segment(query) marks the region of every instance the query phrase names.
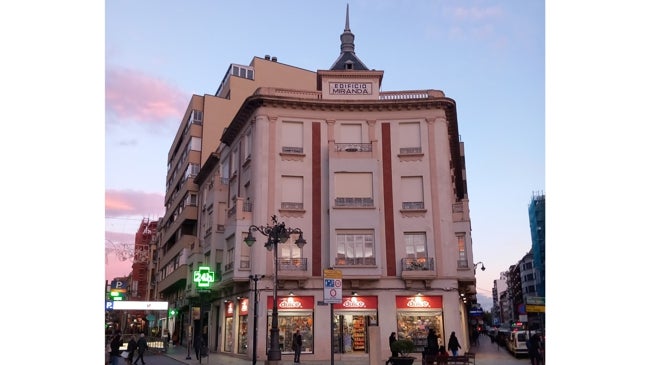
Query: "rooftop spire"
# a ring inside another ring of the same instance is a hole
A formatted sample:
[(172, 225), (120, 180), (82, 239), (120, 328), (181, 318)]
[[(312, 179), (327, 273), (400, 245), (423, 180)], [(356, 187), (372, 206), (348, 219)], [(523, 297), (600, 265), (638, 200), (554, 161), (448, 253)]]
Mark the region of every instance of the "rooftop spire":
[(341, 48), (341, 53), (330, 69), (331, 70), (368, 70), (361, 60), (356, 57), (355, 53), (354, 34), (351, 32), (349, 24), (349, 3), (346, 6), (346, 17), (344, 30), (340, 37), (341, 43), (340, 50)]
[(354, 41), (355, 35), (350, 31), (349, 24), (349, 3), (346, 6), (346, 19), (344, 31), (340, 36), (341, 42), (341, 52), (350, 52), (354, 53), (354, 47), (355, 49)]

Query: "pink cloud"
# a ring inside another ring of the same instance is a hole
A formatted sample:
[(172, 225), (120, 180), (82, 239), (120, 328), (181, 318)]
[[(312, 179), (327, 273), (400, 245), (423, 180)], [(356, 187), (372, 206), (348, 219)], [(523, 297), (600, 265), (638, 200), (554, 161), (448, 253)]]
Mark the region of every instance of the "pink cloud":
[(148, 217), (155, 219), (164, 214), (164, 195), (159, 193), (148, 193), (130, 190), (106, 190), (105, 195), (105, 216), (110, 217), (137, 216)]
[(188, 94), (160, 79), (150, 76), (138, 71), (122, 68), (111, 68), (106, 70), (106, 81), (105, 92), (107, 113), (114, 114), (119, 119), (133, 119), (147, 123), (162, 123), (169, 119), (178, 120), (184, 114), (187, 101)]

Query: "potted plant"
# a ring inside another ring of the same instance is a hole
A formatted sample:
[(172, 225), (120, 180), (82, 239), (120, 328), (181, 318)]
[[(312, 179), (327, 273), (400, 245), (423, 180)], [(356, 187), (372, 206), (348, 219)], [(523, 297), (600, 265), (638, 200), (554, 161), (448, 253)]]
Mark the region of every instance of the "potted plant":
[(412, 365), (416, 358), (410, 355), (415, 349), (415, 345), (413, 341), (407, 339), (395, 340), (391, 345), (391, 351), (396, 352), (400, 355), (397, 357), (391, 357), (390, 360), (393, 365)]

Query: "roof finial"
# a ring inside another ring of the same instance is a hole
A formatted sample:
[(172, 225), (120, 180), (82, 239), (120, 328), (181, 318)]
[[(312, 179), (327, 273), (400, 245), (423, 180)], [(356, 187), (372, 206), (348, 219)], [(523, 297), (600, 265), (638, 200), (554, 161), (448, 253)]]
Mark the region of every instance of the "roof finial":
[(349, 31), (350, 30), (349, 25), (349, 4), (347, 4), (346, 7), (346, 18), (345, 31)]

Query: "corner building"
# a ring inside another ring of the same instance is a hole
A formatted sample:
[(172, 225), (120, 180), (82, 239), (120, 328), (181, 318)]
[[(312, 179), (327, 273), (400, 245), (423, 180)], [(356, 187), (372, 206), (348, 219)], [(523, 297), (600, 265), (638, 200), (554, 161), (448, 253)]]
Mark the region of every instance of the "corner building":
[[(250, 80), (228, 71), (216, 97), (215, 109), (208, 110), (208, 104), (195, 106), (204, 112), (200, 170), (190, 182), (197, 195), (194, 235), (184, 247), (187, 277), (182, 280), (183, 290), (165, 292), (181, 303), (189, 318), (179, 320), (182, 327), (190, 324), (205, 337), (210, 350), (249, 358), (253, 357), (254, 307), (258, 305), (257, 360), (265, 360), (269, 345), (275, 268), (277, 264), (277, 299), (280, 348), (285, 359), (291, 354), (291, 334), (299, 328), (303, 336), (302, 360), (325, 360), (330, 358), (330, 325), (334, 323), (334, 352), (340, 356), (389, 358), (388, 336), (395, 330), (399, 338), (411, 338), (422, 351), (429, 327), (435, 329), (443, 345), (454, 330), (464, 348), (468, 347), (468, 317), (463, 298), (473, 298), (476, 294), (469, 209), (465, 177), (463, 145), (459, 138), (455, 101), (438, 90), (380, 91), (384, 72), (370, 69), (357, 57), (347, 12), (340, 53), (329, 69), (310, 72), (276, 62), (276, 58), (253, 58)], [(300, 248), (295, 244), (296, 234), (277, 246), (277, 262), (265, 246), (267, 238), (253, 230), (257, 242), (249, 247), (244, 241), (251, 226), (272, 225), (273, 215), (288, 227), (300, 229), (307, 244)], [(342, 271), (342, 303), (324, 305), (324, 270), (330, 268)], [(208, 293), (195, 289), (190, 276), (199, 266), (209, 266), (219, 277)], [(260, 80), (258, 67), (276, 66), (275, 78)], [(300, 85), (285, 76), (293, 71), (302, 77)], [(207, 114), (215, 115), (210, 133), (206, 133)], [(231, 114), (217, 104), (233, 105), (240, 100)]]

